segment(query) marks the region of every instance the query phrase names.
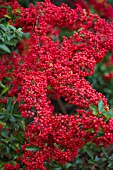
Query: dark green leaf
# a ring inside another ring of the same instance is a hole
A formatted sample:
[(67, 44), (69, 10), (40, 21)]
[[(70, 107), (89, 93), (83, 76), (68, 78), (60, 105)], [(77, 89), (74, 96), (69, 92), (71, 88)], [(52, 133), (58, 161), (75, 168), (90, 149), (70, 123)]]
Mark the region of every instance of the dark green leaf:
[(12, 101), (12, 98), (10, 96), (7, 101), (7, 107), (6, 108), (9, 113), (12, 113), (14, 105)]
[(109, 168), (113, 168), (113, 162), (110, 162), (107, 167)]
[(15, 120), (14, 116), (11, 115), (9, 118), (9, 120), (13, 123), (17, 122), (16, 121), (16, 118)]
[(71, 163), (67, 163), (65, 166), (66, 169), (70, 168), (72, 165)]
[(7, 117), (7, 114), (3, 113), (4, 114), (0, 114), (0, 119), (3, 119)]
[(4, 43), (7, 45), (12, 46), (16, 45), (14, 43), (14, 41), (9, 41), (5, 40)]
[(113, 6), (113, 0), (107, 0), (107, 4), (108, 3)]
[(7, 143), (8, 143), (8, 140), (4, 139), (1, 139), (2, 142)]
[(8, 12), (11, 17), (12, 15), (12, 10), (11, 6), (8, 6)]
[(93, 161), (94, 157), (92, 150), (91, 150), (87, 148), (85, 151), (86, 151), (86, 152)]
[(35, 146), (27, 146), (26, 149), (28, 151), (37, 151), (41, 150), (39, 147)]
[(101, 128), (97, 134), (96, 137), (104, 136), (105, 135), (102, 128)]
[(103, 146), (102, 149), (102, 150), (104, 154), (107, 158), (109, 157), (107, 152)]
[(8, 137), (8, 133), (7, 132), (3, 130), (2, 132), (1, 130), (1, 135), (6, 138)]

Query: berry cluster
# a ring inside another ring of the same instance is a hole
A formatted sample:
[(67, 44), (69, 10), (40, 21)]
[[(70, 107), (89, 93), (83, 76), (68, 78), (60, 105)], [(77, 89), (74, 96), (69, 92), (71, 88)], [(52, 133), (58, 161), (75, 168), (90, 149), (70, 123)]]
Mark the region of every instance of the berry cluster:
[[(23, 27), (24, 31), (30, 31), (31, 35), (30, 39), (25, 43), (25, 47), (19, 55), (14, 51), (9, 58), (2, 56), (3, 60), (1, 66), (5, 63), (6, 69), (4, 75), (6, 76), (10, 76), (12, 85), (9, 92), (9, 96), (13, 96), (16, 95), (22, 115), (26, 118), (34, 117), (34, 121), (27, 126), (25, 134), (26, 142), (23, 148), (24, 153), (22, 160), (26, 166), (26, 170), (34, 169), (32, 170), (40, 169), (45, 170), (44, 161), (50, 161), (53, 159), (60, 163), (64, 164), (76, 157), (79, 148), (81, 148), (86, 142), (90, 141), (100, 145), (106, 145), (113, 142), (113, 119), (111, 119), (106, 123), (103, 115), (99, 116), (101, 113), (94, 115), (90, 108), (89, 109), (90, 104), (97, 106), (99, 100), (103, 100), (106, 109), (108, 109), (107, 99), (100, 93), (93, 89), (90, 83), (84, 78), (93, 74), (95, 65), (102, 60), (108, 51), (113, 49), (113, 23), (108, 23), (101, 19), (97, 15), (93, 15), (84, 11), (78, 4), (76, 9), (71, 9), (66, 5), (63, 4), (59, 7), (55, 6), (48, 0), (42, 3), (38, 2), (35, 8), (32, 4), (29, 8), (25, 9), (21, 7), (21, 13), (17, 14), (19, 17), (16, 22), (15, 26), (19, 27)], [(68, 103), (77, 106), (77, 111), (75, 111), (74, 115), (63, 115), (59, 113), (58, 114), (54, 113), (54, 106), (52, 105), (50, 95), (52, 93), (57, 94), (65, 99)], [(74, 34), (68, 38), (64, 36), (61, 43), (59, 38), (60, 30), (66, 28)], [(16, 1), (11, 5), (15, 13), (19, 7)], [(27, 150), (31, 146), (35, 146), (35, 151)], [(104, 136), (98, 135), (101, 130), (104, 134)], [(10, 65), (8, 61), (13, 62)], [(2, 77), (3, 72), (0, 77)]]

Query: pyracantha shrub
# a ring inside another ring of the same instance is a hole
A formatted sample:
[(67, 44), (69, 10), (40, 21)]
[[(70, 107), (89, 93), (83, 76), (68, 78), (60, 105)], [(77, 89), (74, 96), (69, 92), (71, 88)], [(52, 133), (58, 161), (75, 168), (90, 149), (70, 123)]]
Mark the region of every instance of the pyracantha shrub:
[[(105, 146), (113, 142), (113, 121), (112, 114), (109, 110), (106, 98), (100, 93), (96, 92), (85, 78), (93, 74), (95, 65), (102, 60), (108, 51), (113, 49), (113, 22), (109, 23), (102, 19), (100, 19), (98, 15), (94, 15), (83, 10), (78, 4), (74, 10), (64, 4), (59, 7), (55, 6), (49, 0), (44, 2), (38, 2), (35, 7), (31, 4), (29, 8), (23, 9), (16, 1), (11, 5), (14, 12), (18, 17), (14, 25), (17, 27), (22, 27), (24, 31), (29, 31), (31, 35), (30, 39), (24, 43), (21, 53), (15, 52), (8, 56), (2, 56), (0, 68), (1, 67), (5, 66), (5, 68), (1, 68), (3, 72), (0, 76), (1, 80), (6, 77), (10, 77), (11, 79), (6, 82), (12, 84), (8, 93), (9, 96), (17, 96), (17, 100), (19, 103), (19, 107), (23, 117), (28, 118), (33, 118), (33, 122), (27, 126), (25, 134), (26, 142), (22, 147), (24, 153), (23, 154), (22, 161), (26, 166), (26, 170), (34, 169), (35, 170), (40, 169), (45, 170), (44, 162), (47, 161), (49, 162), (53, 159), (59, 163), (64, 164), (70, 161), (77, 156), (78, 151), (83, 145), (89, 141), (101, 146)], [(77, 108), (73, 114), (74, 115), (64, 115), (54, 112), (54, 107), (51, 102), (51, 94), (56, 98), (63, 97), (68, 104), (74, 104)], [(67, 37), (63, 37), (61, 42), (59, 38), (60, 34), (60, 29), (65, 29), (65, 28), (73, 32), (73, 35), (68, 38)], [(103, 101), (100, 106), (98, 106), (99, 101)], [(19, 14), (17, 9), (20, 9)], [(95, 108), (96, 112), (92, 111)], [(57, 33), (55, 35), (54, 29)], [(93, 109), (91, 107), (92, 104)]]

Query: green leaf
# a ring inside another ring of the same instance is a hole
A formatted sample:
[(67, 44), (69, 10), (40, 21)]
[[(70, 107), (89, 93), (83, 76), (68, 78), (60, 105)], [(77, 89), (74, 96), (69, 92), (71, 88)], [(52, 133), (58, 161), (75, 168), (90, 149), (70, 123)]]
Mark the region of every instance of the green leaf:
[(9, 113), (12, 113), (14, 106), (13, 101), (12, 103), (12, 98), (10, 96), (7, 101), (7, 107), (6, 108)]
[(108, 121), (110, 118), (109, 117), (105, 117), (104, 120), (104, 122), (108, 122)]
[(65, 166), (66, 169), (70, 168), (72, 165), (71, 163), (67, 163)]
[(94, 160), (88, 160), (88, 163), (93, 164), (95, 164)]
[(7, 143), (8, 143), (8, 140), (6, 139), (1, 139), (2, 142)]
[(6, 86), (2, 91), (1, 93), (2, 95), (8, 92), (9, 88), (9, 86)]
[(1, 125), (6, 126), (6, 123), (2, 120), (1, 122), (0, 120), (0, 124), (3, 124)]
[(14, 41), (9, 41), (5, 40), (4, 43), (7, 45), (12, 46), (16, 45), (14, 43)]
[(94, 115), (97, 115), (98, 113), (97, 109), (94, 105), (90, 104), (89, 108), (92, 110)]
[(92, 128), (85, 130), (85, 132), (89, 132), (94, 133), (94, 129)]
[(110, 162), (107, 167), (109, 168), (113, 168), (113, 162)]
[(31, 38), (30, 37), (30, 34), (28, 33), (23, 33), (23, 37), (27, 39)]
[(6, 137), (4, 138), (8, 138), (8, 133), (5, 131), (1, 131), (1, 136)]
[(104, 108), (103, 101), (101, 99), (98, 103), (98, 111), (101, 112), (102, 112)]
[(104, 147), (102, 147), (102, 151), (107, 158), (110, 156), (108, 154)]
[(13, 39), (13, 34), (12, 33), (8, 33), (7, 36), (7, 40), (9, 41)]
[(86, 151), (86, 152), (93, 161), (94, 157), (93, 152), (89, 149), (88, 148), (84, 150)]
[(9, 120), (13, 123), (17, 122), (16, 121), (16, 118), (15, 120), (14, 116), (11, 115), (9, 118)]
[(113, 118), (113, 110), (111, 109), (107, 112), (102, 114), (106, 117), (109, 118)]
[(101, 127), (98, 133), (97, 133), (96, 137), (104, 136), (105, 135), (102, 128)]
[(21, 11), (19, 8), (17, 9), (16, 10), (17, 13), (21, 13)]
[(107, 0), (107, 4), (108, 2), (112, 7), (113, 5), (113, 0)]
[(0, 50), (1, 50), (7, 53), (11, 53), (10, 49), (4, 44), (0, 44)]
[(35, 146), (27, 146), (26, 149), (28, 151), (37, 151), (41, 150), (39, 147)]
[(0, 28), (4, 31), (7, 31), (7, 27), (4, 26), (6, 25), (0, 24)]
[(0, 87), (5, 88), (5, 86), (1, 81), (0, 83)]
[(19, 37), (18, 38), (23, 36), (22, 28), (18, 28), (17, 31), (17, 33)]
[(95, 158), (95, 162), (98, 162), (100, 159), (97, 155)]
[[(5, 163), (4, 162), (0, 162), (0, 169), (2, 170), (4, 170), (4, 166)], [(3, 169), (2, 169), (2, 168), (3, 168)]]
[(8, 27), (14, 31), (17, 29), (12, 25), (8, 25), (10, 26)]
[(8, 12), (11, 17), (12, 15), (12, 10), (11, 6), (8, 6)]
[(79, 32), (85, 28), (79, 28), (78, 31)]
[(0, 119), (2, 119), (7, 118), (7, 114), (3, 113), (1, 114), (0, 115)]
[(5, 14), (4, 16), (9, 19), (11, 19), (11, 17), (9, 15)]

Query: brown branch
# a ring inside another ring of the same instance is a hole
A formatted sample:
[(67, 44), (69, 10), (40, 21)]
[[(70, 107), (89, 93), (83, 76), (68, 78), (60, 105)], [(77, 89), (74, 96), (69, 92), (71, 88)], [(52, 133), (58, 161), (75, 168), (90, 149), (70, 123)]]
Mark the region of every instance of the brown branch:
[(63, 103), (60, 97), (58, 100), (57, 100), (63, 114), (67, 114), (67, 112)]

